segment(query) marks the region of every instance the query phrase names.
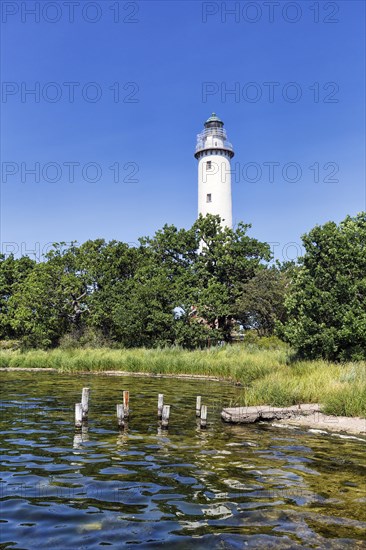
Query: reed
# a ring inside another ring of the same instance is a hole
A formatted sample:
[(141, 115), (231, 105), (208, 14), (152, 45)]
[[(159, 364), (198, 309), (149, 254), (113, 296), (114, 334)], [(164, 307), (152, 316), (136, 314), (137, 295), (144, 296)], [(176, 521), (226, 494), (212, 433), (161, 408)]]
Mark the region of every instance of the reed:
[(19, 350), (2, 349), (0, 357), (0, 367), (40, 368), (53, 367), (63, 373), (92, 372), (102, 372), (108, 370), (119, 370), (155, 374), (184, 375), (204, 375), (232, 381), (244, 385), (244, 405), (258, 405), (287, 406), (302, 403), (323, 403), (326, 414), (366, 417), (366, 362), (335, 364), (320, 360), (291, 362), (291, 350), (282, 345), (277, 347), (236, 344), (231, 346), (213, 347), (209, 349), (190, 351), (175, 347), (159, 349), (112, 349), (108, 348), (90, 349), (56, 349), (48, 351), (34, 350), (23, 352)]

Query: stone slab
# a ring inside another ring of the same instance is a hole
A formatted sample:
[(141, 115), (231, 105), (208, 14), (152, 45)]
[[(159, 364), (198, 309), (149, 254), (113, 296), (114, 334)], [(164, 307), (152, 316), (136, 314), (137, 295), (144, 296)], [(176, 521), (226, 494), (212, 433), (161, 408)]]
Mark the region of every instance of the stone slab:
[(301, 415), (307, 416), (320, 412), (320, 404), (302, 404), (289, 407), (272, 407), (267, 405), (247, 407), (224, 408), (221, 413), (222, 420), (229, 423), (235, 423), (244, 424), (253, 423), (264, 420), (268, 421), (286, 419)]

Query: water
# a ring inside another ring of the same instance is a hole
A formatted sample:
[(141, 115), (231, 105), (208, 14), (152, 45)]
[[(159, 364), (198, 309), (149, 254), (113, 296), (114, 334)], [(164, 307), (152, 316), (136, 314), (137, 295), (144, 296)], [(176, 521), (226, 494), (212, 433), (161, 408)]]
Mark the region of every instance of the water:
[[(1, 447), (3, 451), (1, 472), (0, 549), (98, 549), (112, 547), (188, 549), (299, 548), (365, 548), (366, 505), (365, 484), (365, 442), (355, 439), (342, 439), (335, 435), (311, 434), (304, 430), (291, 430), (268, 425), (234, 426), (221, 423), (219, 411), (233, 399), (240, 399), (241, 389), (218, 383), (149, 378), (93, 376), (64, 376), (35, 373), (2, 373)], [(79, 401), (83, 385), (92, 389), (88, 430), (75, 436), (73, 425), (74, 403)], [(116, 430), (115, 403), (120, 402), (123, 388), (131, 391), (131, 418), (125, 434)], [(157, 430), (157, 395), (161, 391), (172, 406), (169, 431)], [(200, 431), (195, 418), (195, 397), (200, 393), (209, 410), (208, 430)]]

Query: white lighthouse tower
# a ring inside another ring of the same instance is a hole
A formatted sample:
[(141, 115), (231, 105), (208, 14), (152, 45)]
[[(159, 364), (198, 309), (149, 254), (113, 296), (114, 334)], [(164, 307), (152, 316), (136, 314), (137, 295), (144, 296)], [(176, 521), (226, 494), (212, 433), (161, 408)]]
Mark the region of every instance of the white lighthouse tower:
[(223, 127), (224, 123), (217, 117), (215, 113), (212, 113), (211, 117), (205, 122), (203, 131), (197, 135), (197, 141), (195, 157), (198, 161), (198, 213), (204, 215), (209, 214), (220, 215), (223, 226), (232, 227), (232, 207), (231, 184), (231, 170), (230, 161), (234, 154), (233, 147), (227, 140), (226, 132)]

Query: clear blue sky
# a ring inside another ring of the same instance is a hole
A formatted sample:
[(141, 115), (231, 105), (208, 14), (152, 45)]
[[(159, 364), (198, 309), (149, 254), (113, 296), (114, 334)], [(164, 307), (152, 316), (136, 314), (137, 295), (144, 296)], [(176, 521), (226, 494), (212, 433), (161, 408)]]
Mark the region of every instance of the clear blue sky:
[[(361, 1), (319, 2), (280, 2), (271, 14), (267, 2), (234, 2), (164, 1), (120, 2), (105, 0), (91, 3), (80, 0), (73, 13), (71, 3), (41, 1), (39, 17), (23, 11), (25, 2), (3, 2), (2, 47), (2, 146), (1, 239), (4, 249), (9, 241), (30, 249), (52, 242), (101, 238), (135, 242), (140, 235), (151, 235), (166, 223), (188, 228), (197, 216), (197, 162), (193, 156), (196, 135), (213, 110), (222, 118), (236, 153), (232, 166), (240, 173), (233, 177), (233, 220), (252, 223), (251, 235), (277, 245), (276, 254), (280, 259), (286, 243), (300, 242), (300, 236), (318, 223), (341, 219), (365, 209), (364, 138), (364, 63), (365, 4)], [(23, 172), (39, 162), (40, 178)], [(114, 173), (109, 166), (120, 167), (119, 183), (114, 182)], [(25, 93), (27, 89), (40, 86), (36, 96)], [(275, 162), (273, 182), (269, 177), (269, 165)], [(94, 162), (100, 173), (100, 181), (90, 182), (96, 174)], [(224, 13), (225, 7), (239, 9), (235, 14)], [(76, 163), (73, 182), (69, 163)], [(286, 255), (294, 256), (296, 249), (289, 247)], [(28, 9), (37, 4), (29, 0), (26, 4)], [(93, 102), (96, 92), (102, 96)]]

